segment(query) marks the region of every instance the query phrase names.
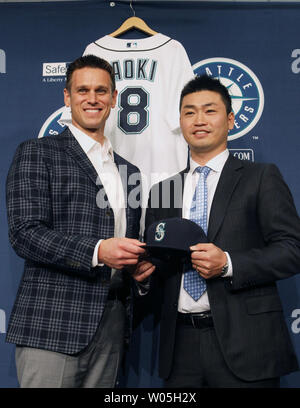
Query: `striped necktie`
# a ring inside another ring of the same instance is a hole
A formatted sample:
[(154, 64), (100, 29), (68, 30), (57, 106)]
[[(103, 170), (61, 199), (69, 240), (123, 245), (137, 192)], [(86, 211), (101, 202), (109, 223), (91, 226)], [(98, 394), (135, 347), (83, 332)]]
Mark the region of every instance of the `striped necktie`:
[[(199, 174), (199, 178), (194, 194), (190, 211), (190, 220), (196, 223), (202, 228), (205, 233), (207, 233), (207, 209), (208, 205), (207, 200), (208, 195), (207, 186), (207, 177), (211, 169), (207, 166), (201, 167), (200, 166), (195, 169)], [(206, 284), (205, 279), (200, 276), (198, 272), (194, 269), (188, 269), (184, 274), (184, 282), (183, 286), (187, 293), (196, 301), (199, 299), (206, 290)], [(188, 266), (191, 268), (191, 265)]]

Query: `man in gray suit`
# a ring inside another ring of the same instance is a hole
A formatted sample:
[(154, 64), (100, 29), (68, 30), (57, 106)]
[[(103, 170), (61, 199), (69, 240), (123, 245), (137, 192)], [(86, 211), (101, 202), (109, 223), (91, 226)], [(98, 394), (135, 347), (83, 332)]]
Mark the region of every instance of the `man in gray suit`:
[(123, 268), (137, 263), (139, 255), (144, 253), (141, 242), (137, 240), (141, 211), (139, 205), (129, 205), (128, 197), (135, 186), (128, 183), (129, 177), (140, 171), (113, 151), (109, 141), (104, 134), (105, 123), (116, 102), (117, 93), (112, 67), (105, 61), (94, 56), (85, 56), (76, 60), (68, 67), (66, 87), (64, 91), (65, 103), (72, 110), (72, 124), (60, 135), (25, 141), (18, 148), (7, 178), (7, 205), (10, 241), (17, 254), (25, 259), (24, 272), (10, 320), (6, 341), (16, 343), (16, 360), (18, 377), (21, 387), (114, 387), (122, 354), (125, 331), (126, 304), (130, 296), (129, 277)]
[[(190, 147), (190, 160), (189, 167), (177, 175), (154, 186), (151, 191), (146, 217), (146, 229), (154, 222), (172, 217), (180, 217), (202, 221), (209, 243), (196, 243), (191, 247), (190, 270), (173, 257), (153, 274), (155, 267), (148, 261), (139, 262), (135, 278), (139, 282), (144, 282), (144, 292), (148, 290), (145, 279), (152, 275), (150, 284), (155, 284), (156, 277), (163, 289), (163, 301), (161, 321), (159, 372), (168, 387), (277, 387), (281, 376), (298, 369), (298, 364), (285, 323), (281, 304), (276, 285), (277, 280), (289, 277), (300, 272), (300, 221), (290, 192), (276, 166), (271, 164), (259, 164), (239, 160), (230, 155), (227, 146), (228, 131), (234, 127), (234, 116), (228, 91), (218, 80), (204, 76), (193, 79), (186, 85), (181, 94), (180, 121), (183, 134)], [(203, 289), (197, 297), (195, 288), (199, 281)], [(192, 292), (188, 282), (188, 276), (194, 276)], [(164, 197), (170, 192), (168, 207), (164, 206)]]

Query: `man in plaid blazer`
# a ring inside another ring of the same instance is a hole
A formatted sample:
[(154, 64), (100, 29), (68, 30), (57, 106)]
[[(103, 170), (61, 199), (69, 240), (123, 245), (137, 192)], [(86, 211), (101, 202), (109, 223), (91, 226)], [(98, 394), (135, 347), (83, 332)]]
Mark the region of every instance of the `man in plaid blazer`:
[(137, 240), (139, 232), (140, 210), (137, 199), (130, 203), (130, 195), (137, 186), (127, 181), (131, 176), (140, 172), (137, 168), (112, 151), (111, 145), (104, 135), (104, 126), (117, 97), (113, 70), (107, 62), (94, 56), (85, 56), (74, 61), (68, 68), (64, 102), (72, 110), (72, 124), (60, 135), (25, 141), (18, 148), (9, 172), (7, 182), (7, 205), (10, 241), (17, 254), (25, 259), (24, 272), (10, 320), (6, 341), (16, 343), (16, 361), (18, 377), (21, 387), (113, 387), (116, 380), (118, 365), (121, 358), (125, 327), (125, 301), (128, 297), (129, 278), (123, 268), (137, 263), (139, 255), (144, 253), (143, 244)]

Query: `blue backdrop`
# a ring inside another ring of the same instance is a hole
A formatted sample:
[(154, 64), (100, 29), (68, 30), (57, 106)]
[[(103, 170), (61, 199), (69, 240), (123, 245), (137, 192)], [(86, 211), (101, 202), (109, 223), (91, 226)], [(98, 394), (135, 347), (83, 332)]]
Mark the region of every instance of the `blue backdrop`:
[[(246, 160), (274, 162), (278, 165), (293, 194), (298, 211), (300, 211), (300, 185), (298, 181), (300, 169), (300, 117), (299, 113), (300, 101), (300, 5), (293, 3), (225, 3), (169, 2), (165, 3), (136, 1), (134, 5), (137, 16), (143, 18), (151, 28), (181, 42), (185, 48), (196, 73), (205, 72), (219, 77), (230, 87), (237, 119), (234, 130), (229, 137), (229, 147), (233, 153)], [(88, 44), (118, 28), (124, 20), (132, 15), (128, 2), (61, 2), (49, 3), (0, 3), (0, 140), (1, 144), (0, 159), (0, 256), (1, 264), (0, 287), (0, 387), (18, 387), (14, 363), (14, 346), (5, 343), (5, 332), (23, 268), (23, 261), (15, 255), (8, 242), (5, 197), (5, 182), (9, 166), (17, 145), (28, 138), (36, 137), (49, 117), (63, 105), (64, 65), (82, 54)], [(155, 318), (149, 316), (136, 328), (125, 371), (120, 384), (129, 387), (158, 387), (161, 383), (157, 376), (157, 353), (158, 327)], [(286, 320), (300, 362), (300, 275), (278, 283)], [(282, 378), (281, 387), (300, 387), (300, 371)]]

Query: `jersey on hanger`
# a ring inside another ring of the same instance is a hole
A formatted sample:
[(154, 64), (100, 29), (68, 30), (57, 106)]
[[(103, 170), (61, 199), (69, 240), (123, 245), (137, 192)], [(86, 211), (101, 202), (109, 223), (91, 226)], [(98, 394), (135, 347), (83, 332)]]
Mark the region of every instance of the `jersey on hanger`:
[[(93, 54), (106, 60), (113, 66), (115, 73), (116, 85), (118, 92), (118, 101), (106, 123), (105, 135), (110, 138), (114, 150), (129, 161), (139, 167), (144, 176), (144, 192), (149, 190), (153, 184), (185, 168), (187, 163), (187, 145), (180, 131), (179, 124), (179, 101), (182, 88), (194, 75), (191, 65), (186, 52), (181, 43), (162, 34), (159, 33), (153, 36), (141, 39), (131, 40), (115, 38), (107, 35), (88, 45), (85, 50), (83, 55)], [(67, 119), (64, 114), (61, 120)]]

